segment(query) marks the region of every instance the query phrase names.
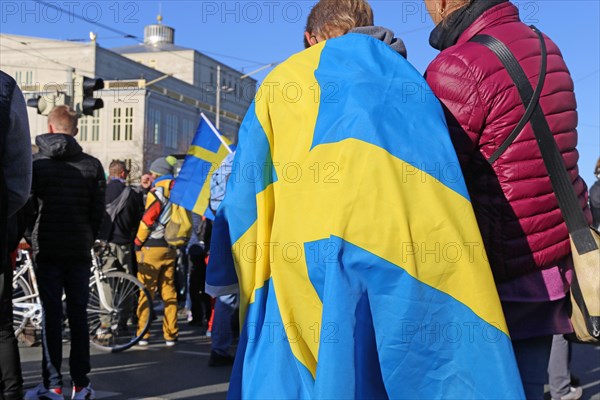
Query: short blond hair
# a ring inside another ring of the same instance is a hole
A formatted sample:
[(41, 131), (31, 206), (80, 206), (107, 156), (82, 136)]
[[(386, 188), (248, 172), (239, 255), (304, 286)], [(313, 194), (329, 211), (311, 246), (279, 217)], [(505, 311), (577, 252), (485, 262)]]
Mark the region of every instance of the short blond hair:
[[(305, 31), (314, 37), (319, 36), (328, 39), (344, 35), (354, 28), (365, 26), (372, 26), (374, 23), (374, 17), (372, 9), (366, 0), (320, 0), (312, 9), (308, 17), (307, 23)], [(305, 37), (305, 48), (310, 46)]]
[(70, 135), (75, 135), (77, 132), (78, 117), (76, 112), (72, 110), (69, 106), (65, 105), (55, 106), (48, 116), (48, 124), (53, 126), (57, 133), (62, 133)]

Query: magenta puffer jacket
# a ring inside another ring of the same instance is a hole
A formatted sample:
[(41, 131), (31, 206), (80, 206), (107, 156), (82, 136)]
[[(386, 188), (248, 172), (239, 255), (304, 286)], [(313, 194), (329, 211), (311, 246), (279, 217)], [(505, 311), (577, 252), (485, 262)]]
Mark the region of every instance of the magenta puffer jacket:
[[(533, 87), (537, 84), (541, 60), (539, 39), (529, 27), (520, 21), (517, 8), (509, 2), (496, 1), (496, 5), (486, 10), (467, 26), (463, 22), (447, 28), (459, 30), (457, 42), (439, 46), (442, 51), (427, 69), (426, 78), (434, 92), (445, 106), (451, 135), (462, 166), (492, 268), (497, 282), (502, 282), (553, 266), (570, 254), (569, 234), (565, 225), (530, 124), (522, 131), (514, 142), (492, 166), (486, 161), (504, 141), (518, 123), (524, 112), (518, 91), (509, 75), (495, 55), (481, 44), (469, 42), (476, 35), (485, 34), (495, 37), (508, 46), (522, 66)], [(540, 102), (569, 172), (574, 188), (587, 215), (591, 219), (587, 203), (587, 187), (578, 174), (577, 127), (576, 103), (571, 76), (558, 47), (546, 37), (548, 52), (548, 72)]]

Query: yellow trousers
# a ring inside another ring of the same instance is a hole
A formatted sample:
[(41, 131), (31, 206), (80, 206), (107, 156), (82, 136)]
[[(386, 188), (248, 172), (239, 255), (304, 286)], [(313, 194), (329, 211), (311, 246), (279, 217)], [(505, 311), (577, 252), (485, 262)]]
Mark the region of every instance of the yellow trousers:
[[(150, 309), (157, 289), (160, 290), (160, 294), (164, 304), (163, 333), (165, 340), (175, 340), (178, 335), (177, 312), (177, 296), (174, 279), (175, 275), (176, 253), (175, 249), (163, 247), (144, 247), (141, 251), (136, 253), (138, 264), (138, 272), (137, 277), (143, 283), (150, 293), (151, 298), (150, 300), (141, 292), (138, 305), (137, 313), (139, 322), (138, 329), (138, 335), (141, 331), (140, 327), (144, 326), (150, 317)], [(143, 339), (148, 339), (151, 332), (147, 332)]]

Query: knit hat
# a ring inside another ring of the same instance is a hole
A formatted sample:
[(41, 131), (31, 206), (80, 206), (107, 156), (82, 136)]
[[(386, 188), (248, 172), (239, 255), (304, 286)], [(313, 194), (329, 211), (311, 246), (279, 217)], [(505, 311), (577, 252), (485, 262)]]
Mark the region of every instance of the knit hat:
[(159, 176), (168, 175), (173, 175), (175, 171), (175, 166), (177, 162), (177, 158), (170, 156), (162, 157), (157, 159), (151, 164), (150, 168), (150, 172), (154, 174)]

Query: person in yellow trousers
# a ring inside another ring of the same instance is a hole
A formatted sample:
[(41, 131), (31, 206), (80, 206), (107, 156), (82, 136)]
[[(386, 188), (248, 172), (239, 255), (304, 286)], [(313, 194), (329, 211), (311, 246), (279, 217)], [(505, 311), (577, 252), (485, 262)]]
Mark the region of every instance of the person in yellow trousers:
[[(164, 237), (165, 226), (171, 217), (170, 192), (175, 180), (173, 176), (175, 170), (176, 158), (168, 156), (159, 158), (152, 163), (150, 169), (154, 181), (147, 197), (144, 215), (141, 221), (135, 240), (136, 257), (138, 264), (138, 279), (146, 286), (152, 298), (158, 289), (164, 305), (163, 332), (166, 346), (174, 346), (177, 340), (178, 333), (177, 316), (177, 296), (175, 285), (176, 249), (169, 247)], [(151, 314), (152, 300), (147, 298), (143, 292), (141, 292), (137, 312), (139, 322), (138, 331), (144, 326)], [(149, 332), (137, 343), (141, 346), (148, 346)]]

